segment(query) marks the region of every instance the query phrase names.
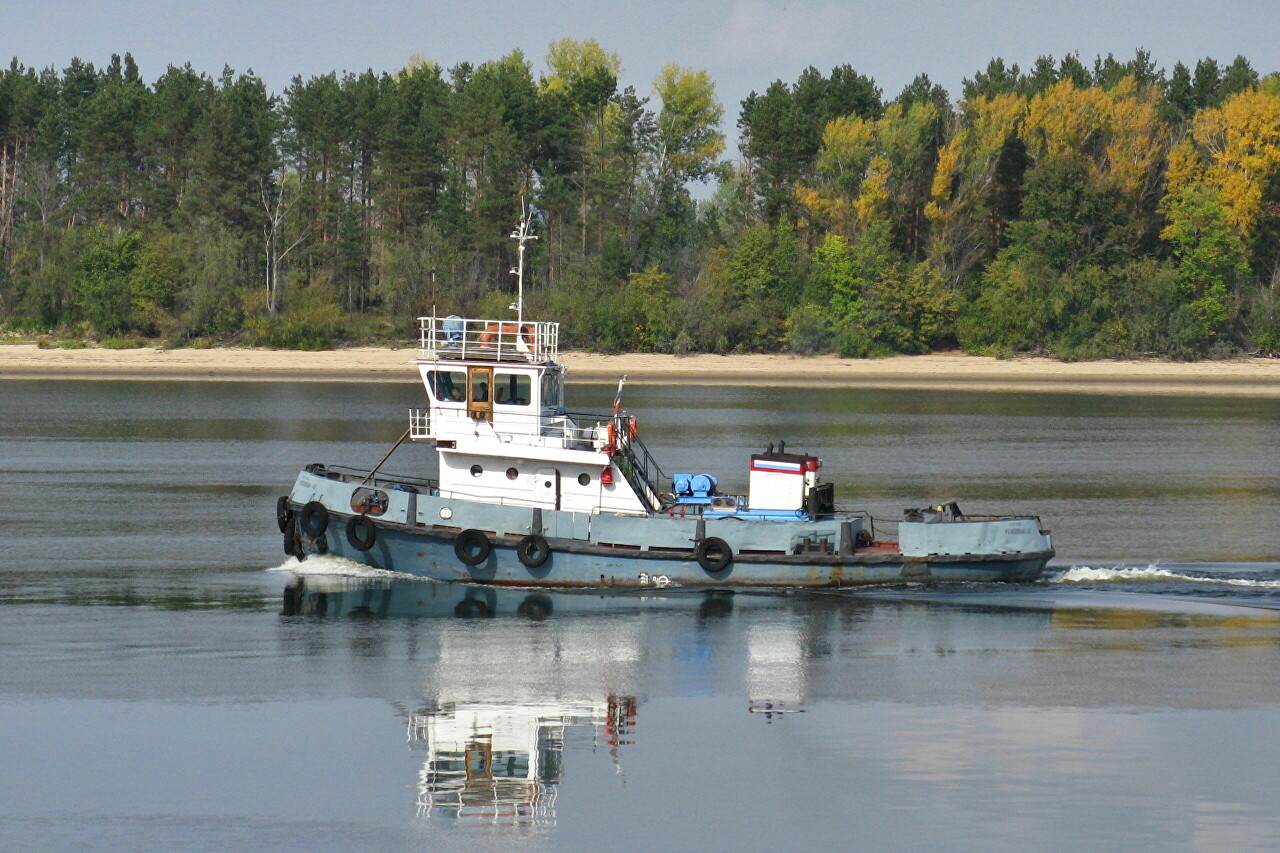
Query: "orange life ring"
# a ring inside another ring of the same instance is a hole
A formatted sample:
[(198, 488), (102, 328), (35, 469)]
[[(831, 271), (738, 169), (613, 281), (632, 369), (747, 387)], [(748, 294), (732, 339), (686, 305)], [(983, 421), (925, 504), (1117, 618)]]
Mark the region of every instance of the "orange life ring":
[(630, 439), (634, 440), (638, 439), (638, 428), (636, 419), (634, 416), (630, 416), (628, 420), (628, 430)]
[(534, 342), (533, 328), (527, 324), (522, 326), (515, 323), (495, 323), (487, 325), (479, 338), (479, 342), (483, 344), (491, 344), (498, 343), (501, 336), (510, 341), (510, 336), (518, 336), (517, 341), (522, 340), (526, 346), (532, 347)]
[(607, 439), (606, 444), (610, 446), (614, 445), (616, 437), (615, 428), (612, 422), (607, 425)]

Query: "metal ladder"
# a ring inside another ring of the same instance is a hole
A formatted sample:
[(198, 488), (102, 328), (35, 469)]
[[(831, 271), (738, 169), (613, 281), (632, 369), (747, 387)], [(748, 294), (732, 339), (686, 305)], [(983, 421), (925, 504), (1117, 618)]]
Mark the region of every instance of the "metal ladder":
[(633, 490), (651, 512), (662, 512), (666, 507), (657, 484), (666, 480), (666, 476), (646, 447), (639, 438), (631, 438), (629, 430), (629, 418), (622, 415), (614, 416), (614, 429), (618, 467)]

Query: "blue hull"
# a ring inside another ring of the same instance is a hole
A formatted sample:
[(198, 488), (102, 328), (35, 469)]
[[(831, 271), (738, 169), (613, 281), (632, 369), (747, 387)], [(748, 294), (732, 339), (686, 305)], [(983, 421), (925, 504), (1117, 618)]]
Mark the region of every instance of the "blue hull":
[(456, 531), (377, 523), (375, 541), (367, 551), (355, 548), (345, 534), (347, 518), (335, 513), (324, 533), (313, 539), (298, 533), (296, 540), (302, 554), (328, 553), (373, 567), (438, 581), (527, 587), (636, 589), (673, 588), (837, 588), (879, 584), (957, 582), (1031, 581), (1039, 578), (1053, 553), (959, 557), (904, 558), (899, 554), (855, 553), (851, 556), (819, 556), (767, 557), (760, 555), (737, 555), (724, 570), (706, 572), (692, 556), (663, 554), (659, 551), (614, 551), (577, 540), (548, 538), (551, 554), (543, 565), (532, 569), (521, 562), (516, 552), (517, 538), (508, 536), (491, 537), (488, 557), (473, 567), (462, 562), (455, 551)]

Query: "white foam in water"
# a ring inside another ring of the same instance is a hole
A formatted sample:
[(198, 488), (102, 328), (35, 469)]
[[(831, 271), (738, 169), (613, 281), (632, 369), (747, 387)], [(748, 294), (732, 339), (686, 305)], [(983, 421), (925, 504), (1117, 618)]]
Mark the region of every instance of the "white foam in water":
[(1153, 565), (1143, 568), (1134, 567), (1094, 568), (1084, 566), (1071, 568), (1046, 578), (1051, 583), (1089, 583), (1115, 581), (1135, 582), (1154, 581), (1169, 581), (1204, 584), (1217, 584), (1248, 587), (1280, 589), (1280, 580), (1255, 580), (1240, 578), (1212, 577), (1200, 577), (1182, 574)]
[(269, 568), (268, 571), (282, 571), (304, 576), (322, 576), (387, 579), (419, 579), (412, 575), (373, 567), (332, 555), (312, 555), (301, 561), (291, 556), (280, 566)]

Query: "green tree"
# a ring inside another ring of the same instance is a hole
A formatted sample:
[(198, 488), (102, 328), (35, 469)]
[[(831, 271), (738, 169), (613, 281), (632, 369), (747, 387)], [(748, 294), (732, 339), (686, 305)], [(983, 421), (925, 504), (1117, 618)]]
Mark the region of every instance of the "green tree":
[(808, 67), (791, 87), (778, 79), (761, 94), (751, 93), (743, 102), (738, 124), (742, 137), (742, 146), (766, 219), (772, 220), (782, 212), (794, 210), (793, 186), (810, 175), (822, 141), (822, 135), (829, 122), (840, 117), (875, 118), (882, 112), (881, 92), (872, 79), (856, 72), (848, 65), (834, 68), (829, 78), (814, 68)]
[(197, 143), (197, 129), (214, 96), (214, 84), (206, 75), (196, 73), (189, 64), (179, 68), (172, 66), (155, 82), (147, 123), (141, 134), (142, 153), (148, 175), (145, 202), (147, 218), (174, 229), (180, 225), (179, 213), (189, 191), (195, 166), (195, 150)]
[(1230, 299), (1235, 286), (1249, 274), (1247, 254), (1238, 236), (1228, 224), (1225, 208), (1217, 191), (1208, 187), (1192, 185), (1185, 188), (1170, 206), (1169, 223), (1161, 234), (1173, 247), (1185, 303), (1182, 310), (1183, 328), (1180, 342), (1185, 354), (1203, 354), (1210, 343), (1224, 332), (1232, 310)]
[(196, 127), (191, 191), (186, 197), (186, 213), (189, 218), (208, 221), (245, 234), (259, 234), (264, 216), (261, 194), (263, 185), (268, 183), (277, 160), (276, 137), (278, 122), (274, 100), (267, 92), (262, 81), (251, 72), (237, 75), (229, 67), (223, 72), (211, 101)]
[(119, 335), (131, 328), (133, 319), (133, 295), (132, 278), (140, 252), (140, 240), (134, 232), (109, 233), (104, 230), (99, 230), (93, 243), (80, 259), (74, 279), (73, 292), (81, 314), (101, 336)]
[(144, 155), (142, 143), (149, 117), (150, 92), (142, 82), (132, 56), (127, 54), (122, 62), (119, 56), (113, 56), (97, 90), (85, 101), (79, 122), (78, 159), (72, 173), (78, 188), (77, 205), (92, 218), (100, 219), (109, 211), (122, 219), (135, 218), (142, 213), (141, 204), (146, 193), (143, 166)]

